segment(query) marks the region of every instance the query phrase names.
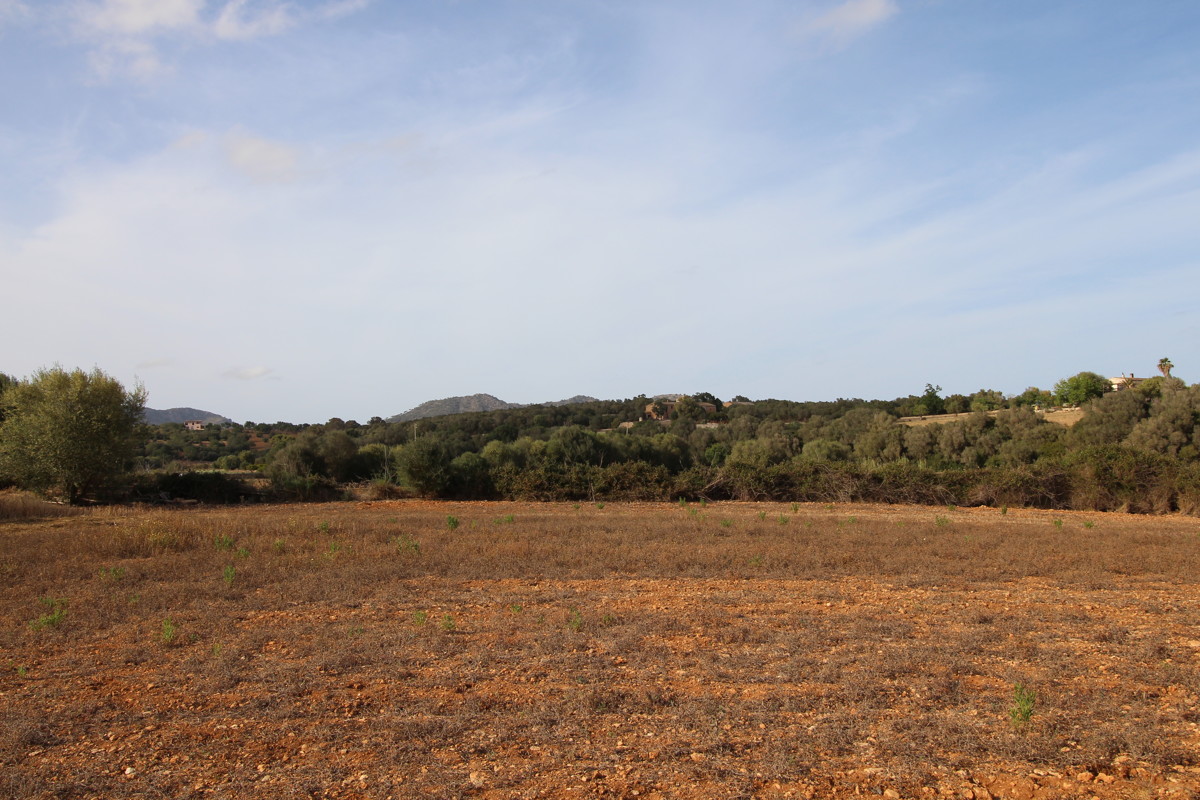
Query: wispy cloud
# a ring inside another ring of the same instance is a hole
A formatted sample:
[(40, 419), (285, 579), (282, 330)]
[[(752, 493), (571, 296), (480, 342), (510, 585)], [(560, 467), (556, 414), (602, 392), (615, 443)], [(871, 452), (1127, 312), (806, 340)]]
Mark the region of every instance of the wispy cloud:
[(118, 74), (125, 74), (138, 80), (147, 82), (169, 73), (171, 69), (161, 59), (157, 49), (148, 41), (135, 38), (120, 38), (104, 43), (96, 48), (90, 55), (89, 60), (96, 75), (103, 79), (108, 79)]
[(374, 0), (335, 0), (318, 8), (313, 12), (314, 16), (329, 19), (333, 19), (349, 15), (367, 8)]
[[(197, 42), (240, 41), (278, 35), (300, 25), (345, 17), (367, 7), (370, 0), (337, 0), (298, 10), (293, 4), (274, 0), (228, 0), (214, 4), (206, 0), (79, 0), (67, 8), (75, 34), (92, 43), (91, 63), (99, 76), (105, 79), (124, 74), (142, 80), (150, 80), (169, 72), (171, 63), (160, 54), (162, 38), (186, 36)], [(0, 0), (0, 26), (10, 17), (15, 19), (29, 14), (28, 7), (18, 0)]]
[(20, 23), (30, 20), (33, 16), (30, 8), (20, 0), (0, 0), (0, 33), (7, 25)]
[(230, 368), (223, 373), (223, 377), (239, 380), (250, 381), (264, 378), (272, 374), (273, 370), (267, 367), (259, 365), (260, 366), (240, 367)]
[(297, 20), (289, 5), (277, 3), (270, 3), (264, 8), (258, 8), (251, 11), (247, 10), (248, 0), (231, 0), (221, 10), (213, 24), (212, 31), (219, 39), (238, 40), (250, 39), (278, 34), (297, 24)]
[(254, 136), (241, 132), (234, 132), (227, 136), (224, 143), (225, 156), (229, 164), (238, 171), (256, 181), (268, 183), (288, 182), (296, 178), (299, 154), (297, 149), (283, 143)]
[(826, 39), (831, 45), (840, 46), (845, 44), (884, 22), (899, 12), (899, 7), (894, 0), (847, 0), (802, 26), (802, 33)]

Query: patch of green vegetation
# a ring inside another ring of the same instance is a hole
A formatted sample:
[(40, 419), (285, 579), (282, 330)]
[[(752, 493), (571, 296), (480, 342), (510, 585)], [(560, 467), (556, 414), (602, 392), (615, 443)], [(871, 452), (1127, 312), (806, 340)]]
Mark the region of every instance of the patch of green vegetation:
[(1034, 713), (1036, 702), (1036, 693), (1022, 684), (1018, 683), (1014, 685), (1013, 700), (1008, 712), (1011, 724), (1017, 731), (1023, 731), (1030, 721)]
[(123, 580), (126, 574), (126, 569), (123, 567), (101, 567), (98, 574), (102, 581), (115, 583)]
[(42, 614), (28, 624), (32, 630), (38, 631), (50, 628), (57, 628), (65, 619), (67, 612), (66, 607), (68, 601), (64, 598), (42, 597), (38, 601), (50, 610), (46, 613)]
[(410, 534), (401, 534), (393, 538), (393, 543), (398, 551), (402, 553), (409, 553), (418, 554), (420, 551), (420, 544)]

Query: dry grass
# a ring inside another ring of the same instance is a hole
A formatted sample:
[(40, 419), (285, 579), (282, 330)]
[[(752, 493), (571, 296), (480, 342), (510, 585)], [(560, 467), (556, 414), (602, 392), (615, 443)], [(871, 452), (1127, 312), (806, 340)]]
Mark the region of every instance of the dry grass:
[[(0, 789), (16, 796), (328, 797), (815, 796), (891, 790), (907, 797), (1030, 783), (1063, 796), (1129, 796), (1146, 785), (1196, 789), (1196, 706), (1200, 685), (1200, 520), (977, 509), (726, 503), (704, 506), (398, 502), (207, 510), (95, 510), (81, 517), (0, 525)], [(1027, 724), (1015, 725), (1010, 714), (1017, 683), (1038, 695)], [(54, 625), (31, 626), (53, 608), (58, 600), (66, 614)], [(1114, 776), (1114, 783), (1079, 782), (1081, 772)]]
[[(978, 412), (962, 412), (964, 413), (902, 417), (898, 419), (899, 424), (911, 427), (919, 427), (929, 425), (939, 425), (968, 419)], [(1067, 427), (1071, 427), (1083, 418), (1084, 410), (1075, 406), (1066, 408), (1053, 408), (1038, 412), (1038, 416), (1046, 421), (1051, 422)], [(985, 412), (989, 417), (996, 417), (1005, 411), (996, 410)]]
[(55, 517), (76, 516), (85, 513), (83, 509), (44, 501), (28, 493), (12, 490), (2, 490), (0, 494), (0, 522), (19, 520), (30, 520)]

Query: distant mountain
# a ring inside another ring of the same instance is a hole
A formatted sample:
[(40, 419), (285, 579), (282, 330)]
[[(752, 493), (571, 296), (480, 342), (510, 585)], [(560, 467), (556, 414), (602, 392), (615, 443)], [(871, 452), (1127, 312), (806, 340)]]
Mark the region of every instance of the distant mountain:
[(595, 402), (599, 402), (599, 399), (593, 397), (581, 395), (577, 395), (567, 399), (551, 402), (543, 403), (543, 405), (558, 406)]
[(476, 394), (469, 396), (461, 396), (428, 401), (410, 410), (386, 419), (390, 423), (411, 421), (425, 418), (483, 411), (490, 411), (515, 407), (513, 405), (488, 394)]
[[(428, 401), (410, 410), (387, 419), (388, 423), (404, 422), (433, 417), (467, 413), (499, 410), (524, 407), (524, 404), (508, 403), (488, 394), (477, 394), (469, 396), (454, 397)], [(557, 406), (591, 402), (596, 402), (596, 398), (579, 395), (567, 399), (543, 404)]]
[(212, 412), (191, 408), (184, 407), (164, 410), (145, 409), (143, 413), (143, 421), (149, 424), (182, 423), (195, 420), (206, 424), (211, 423), (220, 424), (233, 422), (232, 420)]

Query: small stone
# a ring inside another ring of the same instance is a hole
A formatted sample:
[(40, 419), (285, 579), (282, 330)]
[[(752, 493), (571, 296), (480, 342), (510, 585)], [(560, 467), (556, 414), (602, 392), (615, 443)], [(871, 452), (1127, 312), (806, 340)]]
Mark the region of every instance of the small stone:
[(700, 763), (704, 761), (706, 757), (703, 753), (696, 752), (692, 752), (689, 757), (694, 762)]
[(136, 773), (133, 767), (126, 767), (123, 773), (127, 776), (132, 776)]
[(1077, 773), (1075, 777), (1078, 782), (1082, 783), (1086, 783), (1092, 781), (1095, 776), (1089, 771), (1082, 771), (1084, 772)]
[(1115, 776), (1102, 772), (1096, 775), (1096, 780), (1103, 783), (1110, 783), (1114, 782)]
[(473, 787), (480, 788), (486, 785), (487, 777), (484, 773), (474, 771), (469, 774), (469, 781)]

